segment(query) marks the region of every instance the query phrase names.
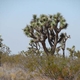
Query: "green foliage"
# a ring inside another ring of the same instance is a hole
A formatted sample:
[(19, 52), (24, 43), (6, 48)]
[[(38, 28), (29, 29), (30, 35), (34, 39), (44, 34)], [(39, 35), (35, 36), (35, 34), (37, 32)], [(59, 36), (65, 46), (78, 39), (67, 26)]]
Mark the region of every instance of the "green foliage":
[[(48, 16), (44, 14), (43, 15), (42, 13), (38, 19), (37, 15), (33, 15), (33, 18), (29, 26), (28, 24), (24, 29), (24, 33), (28, 36), (28, 34), (35, 30), (37, 31), (35, 33), (38, 32), (39, 28), (40, 27), (45, 28), (48, 27), (49, 29), (52, 24), (54, 28), (55, 27), (58, 27), (56, 26), (57, 22), (60, 22), (61, 27), (60, 25), (60, 27), (64, 29), (66, 24), (67, 24), (65, 19), (64, 19), (60, 13), (58, 13), (54, 15), (50, 15)], [(66, 25), (66, 27), (67, 27), (67, 26)], [(37, 30), (37, 29), (38, 29), (38, 30)]]

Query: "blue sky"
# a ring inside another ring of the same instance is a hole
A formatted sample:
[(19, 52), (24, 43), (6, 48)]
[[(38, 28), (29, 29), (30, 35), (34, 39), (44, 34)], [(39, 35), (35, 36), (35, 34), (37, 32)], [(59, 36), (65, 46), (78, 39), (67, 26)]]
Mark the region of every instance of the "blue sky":
[(59, 12), (64, 16), (67, 21), (68, 25), (69, 23), (67, 30), (64, 30), (64, 32), (66, 32), (71, 35), (71, 40), (70, 38), (67, 42), (67, 47), (71, 47), (71, 46), (75, 45), (77, 50), (80, 50), (80, 32), (79, 34), (80, 28), (80, 1), (78, 0), (0, 0), (0, 34), (1, 34), (3, 39), (4, 39), (3, 43), (10, 47), (11, 50), (13, 54), (15, 54), (21, 51), (22, 50), (27, 50), (27, 49), (29, 42), (29, 38), (27, 38), (24, 34), (22, 30), (28, 23), (29, 25), (30, 20), (32, 19), (32, 15), (35, 14), (37, 14), (39, 16), (41, 14), (54, 14), (58, 12)]

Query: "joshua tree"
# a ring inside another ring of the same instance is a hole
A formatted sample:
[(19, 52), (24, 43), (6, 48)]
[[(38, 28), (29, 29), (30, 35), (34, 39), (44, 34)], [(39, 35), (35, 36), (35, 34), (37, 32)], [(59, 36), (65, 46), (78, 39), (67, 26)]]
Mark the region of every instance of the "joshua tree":
[[(1, 35), (0, 36), (0, 49), (1, 49), (2, 45), (3, 38), (2, 40)], [(2, 53), (1, 50), (0, 51), (0, 67), (1, 65), (1, 57)]]
[(76, 54), (75, 47), (73, 44), (72, 48), (67, 48), (67, 49), (70, 53), (69, 57), (73, 60), (74, 56), (75, 52)]
[(3, 39), (1, 38), (1, 34), (0, 36), (0, 65), (1, 67), (1, 62), (2, 54), (4, 53), (8, 54), (7, 55), (11, 52), (9, 47), (2, 43)]
[[(47, 15), (49, 16), (42, 14), (41, 13), (40, 17), (37, 17), (37, 15), (33, 15), (33, 19), (31, 21), (29, 25), (28, 25), (23, 29), (25, 34), (26, 35), (31, 38), (32, 38), (31, 43), (35, 45), (31, 45), (34, 46), (38, 49), (39, 46), (38, 45), (40, 42), (41, 44), (43, 48), (43, 49), (48, 56), (51, 52), (52, 55), (54, 55), (56, 48), (57, 44), (61, 42), (65, 37), (64, 33), (61, 33), (62, 30), (67, 28), (68, 24), (67, 25), (66, 21), (63, 16), (59, 13), (58, 13), (54, 15)], [(47, 39), (50, 46), (50, 50), (49, 50), (46, 45), (46, 41)]]
[(4, 44), (3, 43), (0, 50), (2, 53), (6, 53), (7, 55), (10, 54), (11, 51), (9, 47)]
[(64, 37), (60, 42), (60, 46), (58, 47), (57, 48), (58, 51), (57, 54), (60, 50), (61, 48), (63, 52), (63, 57), (65, 57), (65, 52), (66, 42), (69, 37), (70, 39), (70, 35), (66, 35), (68, 34), (66, 33), (63, 34), (63, 32), (61, 36), (65, 36)]

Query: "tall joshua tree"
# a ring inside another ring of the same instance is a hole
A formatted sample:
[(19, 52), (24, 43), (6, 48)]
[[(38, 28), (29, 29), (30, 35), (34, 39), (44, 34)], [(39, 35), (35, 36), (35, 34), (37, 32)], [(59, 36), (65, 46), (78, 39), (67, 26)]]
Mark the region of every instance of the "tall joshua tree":
[[(31, 42), (29, 43), (33, 44), (30, 46), (35, 46), (38, 50), (38, 45), (37, 44), (41, 43), (41, 44), (43, 48), (43, 49), (48, 56), (51, 52), (52, 55), (54, 55), (57, 44), (61, 42), (63, 40), (64, 36), (64, 34), (60, 32), (62, 31), (62, 30), (67, 28), (68, 24), (67, 25), (66, 21), (63, 16), (59, 13), (58, 13), (54, 15), (48, 15), (48, 16), (44, 14), (41, 14), (40, 17), (37, 17), (37, 15), (33, 15), (33, 19), (31, 20), (30, 24), (26, 26), (23, 30), (25, 34), (26, 35), (31, 38), (32, 38)], [(50, 50), (49, 50), (46, 45), (46, 41), (47, 39), (50, 46)]]

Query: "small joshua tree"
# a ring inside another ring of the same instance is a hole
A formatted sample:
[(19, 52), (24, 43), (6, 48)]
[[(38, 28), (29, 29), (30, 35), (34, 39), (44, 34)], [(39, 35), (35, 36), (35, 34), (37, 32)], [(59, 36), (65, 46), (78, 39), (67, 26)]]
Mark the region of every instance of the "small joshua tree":
[(2, 54), (6, 53), (7, 55), (10, 54), (11, 51), (9, 47), (2, 43), (3, 39), (1, 38), (1, 34), (0, 37), (0, 67), (1, 65)]
[[(1, 35), (0, 36), (0, 49), (1, 49), (2, 45), (3, 38), (2, 40)], [(1, 50), (0, 51), (0, 67), (1, 65), (1, 57), (2, 53)]]
[(74, 56), (75, 52), (76, 54), (75, 47), (73, 44), (72, 48), (67, 48), (67, 49), (70, 53), (69, 57), (73, 60)]
[(69, 37), (70, 39), (70, 35), (66, 35), (68, 34), (66, 33), (63, 34), (62, 32), (61, 37), (63, 35), (64, 36), (62, 40), (60, 42), (60, 46), (56, 48), (57, 50), (57, 55), (60, 50), (61, 48), (63, 52), (63, 57), (65, 57), (65, 52), (66, 42)]
[[(61, 42), (65, 37), (64, 33), (61, 33), (62, 30), (67, 28), (68, 24), (67, 25), (66, 21), (63, 16), (59, 13), (58, 13), (54, 15), (47, 15), (49, 16), (42, 14), (41, 13), (40, 17), (37, 17), (37, 15), (33, 15), (33, 19), (31, 20), (30, 24), (26, 26), (23, 30), (25, 34), (26, 35), (31, 38), (32, 38), (31, 42), (30, 43), (33, 49), (34, 46), (37, 50), (38, 49), (40, 48), (40, 43), (42, 45), (43, 49), (48, 56), (51, 52), (52, 55), (54, 55), (56, 48), (57, 44)], [(46, 41), (47, 39), (50, 46), (50, 49), (47, 48), (46, 44)]]

